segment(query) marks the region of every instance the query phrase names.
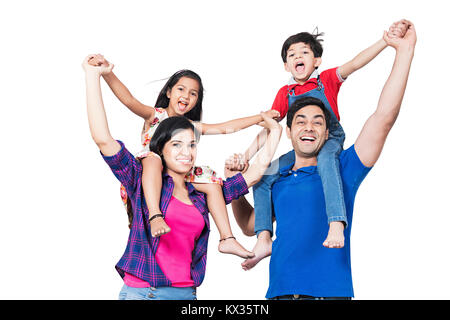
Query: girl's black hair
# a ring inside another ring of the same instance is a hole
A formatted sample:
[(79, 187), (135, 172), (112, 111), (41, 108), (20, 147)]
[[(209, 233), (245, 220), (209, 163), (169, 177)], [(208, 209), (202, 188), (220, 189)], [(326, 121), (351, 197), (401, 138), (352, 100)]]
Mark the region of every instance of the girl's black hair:
[(186, 77), (197, 81), (199, 85), (199, 89), (197, 102), (193, 109), (183, 115), (189, 119), (193, 121), (200, 121), (202, 116), (202, 108), (203, 94), (204, 88), (200, 76), (196, 73), (190, 70), (184, 69), (178, 71), (170, 77), (164, 86), (161, 90), (156, 101), (155, 106), (157, 108), (167, 108), (169, 104), (169, 99), (167, 96), (167, 92), (172, 89), (175, 84), (183, 77)]
[(165, 164), (162, 154), (163, 149), (165, 145), (177, 132), (177, 131), (189, 129), (194, 132), (195, 140), (198, 141), (200, 136), (199, 132), (195, 128), (191, 121), (184, 116), (174, 116), (165, 119), (159, 124), (152, 137), (150, 143), (150, 151), (151, 151), (157, 154), (161, 157), (164, 168)]

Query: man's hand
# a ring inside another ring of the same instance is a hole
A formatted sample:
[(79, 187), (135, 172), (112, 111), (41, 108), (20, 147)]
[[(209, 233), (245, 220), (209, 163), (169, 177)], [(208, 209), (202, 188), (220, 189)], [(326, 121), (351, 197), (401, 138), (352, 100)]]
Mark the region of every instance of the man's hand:
[(225, 162), (225, 166), (224, 171), (225, 178), (228, 178), (233, 176), (240, 172), (243, 173), (247, 170), (249, 165), (248, 160), (245, 160), (244, 156), (241, 154), (233, 154), (235, 155), (229, 157)]
[[(417, 38), (416, 33), (414, 26), (410, 21), (404, 19), (396, 23), (396, 26), (392, 29), (396, 31), (390, 32), (385, 32), (383, 38), (387, 44), (397, 50), (400, 48), (414, 48), (416, 43)], [(403, 32), (402, 30), (405, 30), (403, 37), (391, 36), (389, 35), (397, 34)]]

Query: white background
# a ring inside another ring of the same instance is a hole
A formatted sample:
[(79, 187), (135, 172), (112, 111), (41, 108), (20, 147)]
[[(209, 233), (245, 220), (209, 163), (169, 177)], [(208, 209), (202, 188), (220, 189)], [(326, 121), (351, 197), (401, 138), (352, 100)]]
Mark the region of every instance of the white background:
[[(90, 136), (86, 116), (84, 75), (80, 63), (88, 53), (103, 53), (115, 66), (115, 72), (141, 102), (152, 105), (165, 81), (151, 82), (169, 76), (180, 68), (189, 68), (200, 74), (205, 86), (204, 123), (213, 123), (254, 114), (270, 108), (277, 91), (288, 79), (280, 55), (281, 45), (288, 36), (301, 31), (312, 31), (317, 25), (325, 34), (322, 70), (342, 64), (379, 39), (392, 22), (404, 17), (414, 22), (418, 33), (417, 48), (401, 113), (378, 162), (361, 186), (356, 199), (351, 244), (355, 299), (450, 299), (448, 229), (450, 222), (448, 193), (449, 89), (448, 37), (449, 31), (443, 1), (275, 1), (126, 1), (40, 1), (2, 2), (0, 6), (1, 49), (0, 53), (1, 123), (0, 292), (0, 299), (116, 299), (123, 283), (113, 267), (125, 249), (128, 233), (126, 214), (121, 203), (118, 183), (101, 157)], [(218, 233), (212, 222), (206, 278), (198, 292), (199, 299), (264, 299), (268, 284), (268, 258), (247, 273), (241, 270), (239, 258), (217, 253)], [(371, 64), (354, 74), (343, 85), (339, 96), (340, 120), (347, 133), (346, 148), (354, 142), (364, 122), (375, 109), (380, 92), (391, 69), (395, 52), (388, 47)], [(231, 135), (202, 137), (197, 164), (207, 164), (221, 172), (224, 159), (232, 153), (244, 151), (260, 128), (254, 127)], [(122, 140), (133, 153), (139, 151), (142, 120), (122, 106), (103, 82), (103, 94), (111, 131), (114, 137)], [(241, 243), (251, 250), (256, 239), (244, 237), (235, 224), (229, 207), (233, 230)], [(289, 150), (288, 140), (283, 136), (277, 156)]]

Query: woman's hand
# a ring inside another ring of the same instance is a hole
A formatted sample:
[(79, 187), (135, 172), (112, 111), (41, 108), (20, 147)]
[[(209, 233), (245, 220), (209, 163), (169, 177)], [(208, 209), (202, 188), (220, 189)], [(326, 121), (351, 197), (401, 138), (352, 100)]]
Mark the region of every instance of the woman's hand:
[(82, 64), (82, 66), (86, 74), (90, 73), (91, 74), (103, 75), (111, 72), (114, 66), (114, 65), (106, 61), (103, 57), (103, 56), (96, 54), (92, 54), (87, 56), (84, 60)]

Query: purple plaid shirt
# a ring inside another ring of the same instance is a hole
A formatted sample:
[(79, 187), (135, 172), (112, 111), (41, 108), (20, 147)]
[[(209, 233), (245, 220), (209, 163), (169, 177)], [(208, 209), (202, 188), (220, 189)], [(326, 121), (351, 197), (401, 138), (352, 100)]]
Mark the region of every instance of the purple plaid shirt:
[[(133, 210), (133, 220), (126, 249), (122, 257), (116, 265), (117, 270), (123, 278), (125, 271), (149, 283), (151, 287), (171, 286), (171, 282), (164, 274), (156, 262), (155, 255), (159, 242), (159, 237), (151, 237), (150, 227), (148, 223), (149, 215), (147, 206), (145, 202), (141, 181), (142, 175), (142, 165), (125, 147), (122, 142), (118, 141), (122, 149), (116, 154), (110, 157), (102, 156), (117, 178), (124, 186), (131, 201)], [(192, 184), (187, 183), (189, 198), (203, 216), (205, 222), (205, 226), (194, 248), (191, 269), (191, 274), (195, 287), (199, 286), (203, 281), (205, 274), (208, 238), (210, 229), (206, 199), (205, 194), (196, 191)], [(238, 174), (224, 181), (222, 189), (225, 201), (227, 204), (243, 195), (248, 193), (248, 187), (242, 175)], [(160, 204), (161, 211), (164, 216), (172, 195), (174, 186), (172, 178), (168, 174), (163, 174), (163, 183)]]

